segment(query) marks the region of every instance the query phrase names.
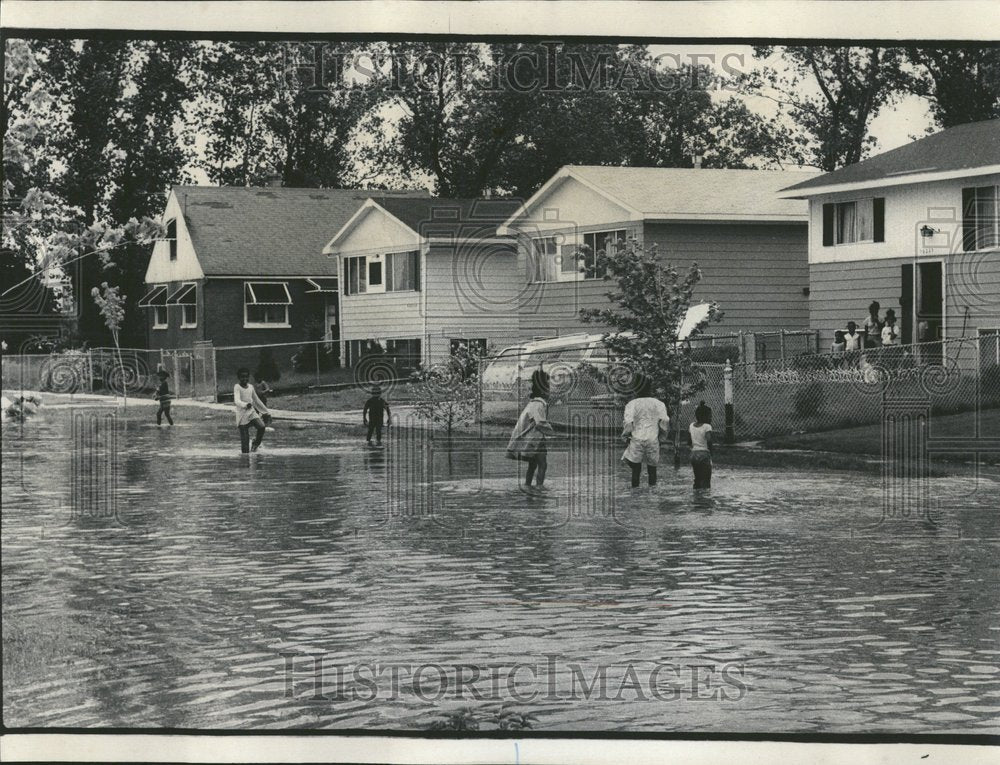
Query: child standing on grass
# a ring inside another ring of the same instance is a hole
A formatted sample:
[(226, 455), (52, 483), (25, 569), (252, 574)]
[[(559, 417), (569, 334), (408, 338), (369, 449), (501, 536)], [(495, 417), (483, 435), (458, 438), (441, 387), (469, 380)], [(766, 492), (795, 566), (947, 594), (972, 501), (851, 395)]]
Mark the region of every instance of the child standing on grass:
[(159, 379), (159, 384), (153, 398), (159, 402), (159, 408), (156, 415), (157, 425), (162, 426), (162, 417), (165, 416), (170, 426), (174, 425), (171, 415), (171, 397), (168, 386), (167, 381), (169, 374), (166, 370), (161, 368), (157, 372)]
[[(270, 419), (270, 413), (266, 406), (260, 399), (255, 390), (254, 386), (249, 383), (250, 371), (244, 367), (237, 371), (238, 382), (234, 387), (234, 403), (236, 410), (241, 443), (241, 452), (246, 453), (257, 450), (261, 443), (265, 430), (265, 423), (261, 416)], [(249, 432), (252, 425), (255, 429), (256, 434), (251, 448)]]
[(382, 397), (382, 391), (379, 386), (375, 386), (372, 392), (372, 396), (366, 401), (363, 412), (363, 423), (367, 428), (366, 442), (370, 447), (373, 434), (376, 438), (376, 446), (382, 446), (383, 425), (391, 426), (391, 413), (389, 405)]
[(711, 410), (702, 400), (695, 412), (695, 422), (690, 425), (689, 430), (691, 442), (691, 460), (694, 476), (694, 489), (701, 489), (710, 488), (713, 464), (711, 455), (712, 441)]
[(666, 437), (669, 427), (669, 418), (664, 402), (651, 396), (651, 384), (649, 379), (643, 376), (636, 380), (636, 397), (627, 403), (624, 411), (622, 436), (626, 442), (626, 449), (621, 459), (631, 467), (631, 486), (635, 488), (639, 487), (642, 465), (646, 465), (648, 485), (653, 488), (657, 481), (657, 470), (660, 454), (660, 444), (659, 437), (661, 433)]

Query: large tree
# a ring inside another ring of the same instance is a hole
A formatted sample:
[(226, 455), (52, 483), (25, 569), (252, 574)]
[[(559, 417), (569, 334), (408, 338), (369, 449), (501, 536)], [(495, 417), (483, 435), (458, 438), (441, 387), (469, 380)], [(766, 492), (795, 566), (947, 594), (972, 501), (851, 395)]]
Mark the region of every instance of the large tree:
[(351, 165), (351, 136), (361, 118), (374, 102), (374, 93), (362, 88), (349, 88), (341, 75), (348, 53), (357, 46), (340, 46), (335, 50), (322, 45), (279, 42), (225, 42), (205, 46), (199, 68), (200, 99), (197, 113), (202, 132), (207, 139), (202, 166), (214, 182), (224, 185), (260, 185), (276, 173), (284, 186), (333, 187), (346, 185)]
[(881, 108), (892, 102), (906, 78), (902, 71), (902, 51), (895, 48), (807, 46), (755, 46), (755, 57), (764, 61), (779, 53), (781, 67), (765, 66), (748, 73), (743, 80), (746, 91), (778, 102), (783, 114), (790, 116), (798, 132), (798, 141), (808, 164), (828, 172), (859, 161), (875, 146), (875, 140), (869, 133), (869, 125)]
[(905, 53), (916, 70), (912, 91), (929, 99), (932, 112), (939, 126), (946, 128), (961, 124), (1000, 117), (1000, 47), (969, 47), (929, 48), (909, 47)]

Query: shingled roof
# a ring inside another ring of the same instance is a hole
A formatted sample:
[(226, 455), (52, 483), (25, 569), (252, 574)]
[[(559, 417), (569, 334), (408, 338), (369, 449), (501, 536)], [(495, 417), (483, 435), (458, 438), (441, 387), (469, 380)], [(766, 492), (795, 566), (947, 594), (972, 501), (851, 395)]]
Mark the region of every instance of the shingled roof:
[(373, 200), (392, 215), (419, 234), (428, 238), (442, 237), (491, 238), (496, 236), (497, 227), (519, 208), (521, 200), (500, 198), (460, 199), (425, 197), (420, 198), (380, 197)]
[(253, 188), (235, 187), (179, 186), (173, 189), (185, 219), (200, 265), (206, 276), (309, 276), (326, 275), (331, 269), (330, 261), (322, 252), (330, 238), (361, 206), (368, 198), (375, 196), (395, 200), (399, 197), (427, 197), (426, 191), (388, 192), (384, 190), (322, 189), (274, 187)]
[(924, 180), (933, 180), (950, 172), (958, 176), (980, 170), (991, 173), (1000, 171), (1000, 118), (956, 126), (895, 149), (784, 189), (783, 196), (792, 197), (796, 191), (803, 197), (832, 190), (830, 187), (862, 188), (869, 186), (897, 185)]
[(791, 222), (807, 220), (807, 205), (797, 201), (777, 198), (776, 192), (798, 178), (804, 179), (814, 177), (815, 173), (775, 170), (678, 168), (568, 165), (564, 167), (538, 191), (507, 224), (513, 225), (519, 217), (530, 216), (532, 209), (561, 183), (568, 179), (574, 179), (628, 210), (632, 219), (662, 220)]

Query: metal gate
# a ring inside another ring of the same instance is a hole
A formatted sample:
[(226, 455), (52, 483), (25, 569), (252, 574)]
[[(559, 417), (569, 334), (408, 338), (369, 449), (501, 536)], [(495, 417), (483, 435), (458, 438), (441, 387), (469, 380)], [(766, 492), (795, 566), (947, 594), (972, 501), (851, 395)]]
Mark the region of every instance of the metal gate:
[(161, 349), (161, 365), (170, 375), (174, 395), (180, 398), (192, 398), (216, 401), (216, 375), (215, 352), (210, 341), (199, 341), (190, 349)]

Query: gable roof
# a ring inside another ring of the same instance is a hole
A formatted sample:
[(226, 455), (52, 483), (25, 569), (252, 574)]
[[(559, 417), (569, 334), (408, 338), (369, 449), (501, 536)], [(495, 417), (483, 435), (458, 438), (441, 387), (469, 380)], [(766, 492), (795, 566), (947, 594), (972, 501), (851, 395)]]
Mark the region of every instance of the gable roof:
[(184, 215), (186, 225), (201, 267), (206, 276), (321, 276), (331, 273), (330, 261), (323, 255), (323, 249), (330, 237), (373, 195), (427, 196), (427, 191), (402, 191), (268, 187), (246, 188), (240, 187), (177, 186), (172, 190)]
[(343, 238), (372, 210), (379, 210), (398, 221), (423, 239), (491, 239), (497, 237), (497, 229), (520, 205), (522, 200), (505, 198), (458, 199), (434, 197), (381, 197), (373, 196), (339, 229), (323, 250), (329, 254)]
[(819, 174), (796, 171), (790, 171), (601, 166), (564, 166), (504, 224), (509, 226), (526, 214), (560, 184), (568, 179), (574, 179), (626, 209), (633, 220), (676, 220), (794, 222), (807, 220), (807, 206), (794, 200), (781, 199), (775, 194), (797, 178), (809, 178)]
[(783, 197), (804, 198), (816, 194), (893, 185), (897, 185), (1000, 172), (1000, 118), (956, 126), (895, 149), (784, 189)]

